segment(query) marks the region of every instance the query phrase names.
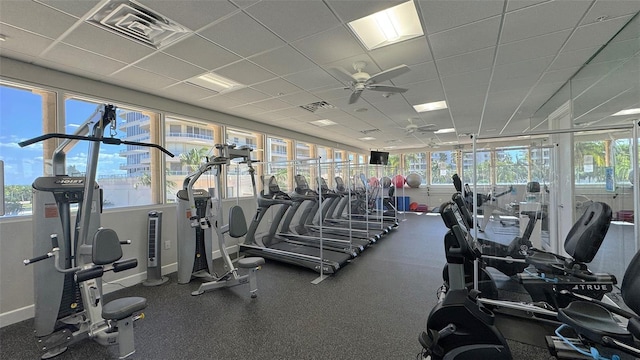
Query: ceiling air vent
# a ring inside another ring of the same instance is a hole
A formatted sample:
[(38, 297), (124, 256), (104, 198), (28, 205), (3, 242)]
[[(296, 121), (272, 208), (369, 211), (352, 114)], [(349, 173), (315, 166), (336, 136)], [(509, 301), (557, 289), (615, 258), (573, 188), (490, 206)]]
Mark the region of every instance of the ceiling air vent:
[(311, 112), (314, 113), (320, 109), (328, 110), (335, 109), (337, 108), (335, 106), (330, 104), (325, 101), (318, 101), (320, 102), (316, 102), (305, 105), (300, 106), (301, 108)]
[(374, 128), (373, 129), (369, 129), (361, 130), (360, 132), (364, 134), (368, 134), (376, 132), (379, 132), (380, 130), (381, 129)]
[(88, 22), (125, 37), (152, 47), (156, 49), (162, 48), (193, 31), (139, 4), (132, 1), (127, 1), (117, 0), (108, 2), (94, 14), (87, 19)]

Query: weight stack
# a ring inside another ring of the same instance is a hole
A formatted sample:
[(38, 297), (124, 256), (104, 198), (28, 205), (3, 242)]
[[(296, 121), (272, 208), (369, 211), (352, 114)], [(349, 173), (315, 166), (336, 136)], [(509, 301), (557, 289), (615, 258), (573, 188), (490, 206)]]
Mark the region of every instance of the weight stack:
[(148, 239), (147, 274), (147, 278), (143, 283), (144, 286), (157, 286), (163, 284), (168, 281), (168, 277), (162, 276), (161, 269), (162, 264), (161, 259), (161, 251), (162, 239), (161, 235), (162, 213), (161, 211), (151, 211), (148, 215)]

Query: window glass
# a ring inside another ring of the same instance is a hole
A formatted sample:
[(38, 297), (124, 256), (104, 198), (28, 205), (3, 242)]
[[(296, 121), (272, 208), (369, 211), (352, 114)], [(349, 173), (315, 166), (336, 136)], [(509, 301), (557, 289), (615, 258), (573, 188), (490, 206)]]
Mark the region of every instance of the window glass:
[(437, 152), (431, 152), (431, 164), (430, 168), (431, 170), (431, 184), (437, 185), (438, 184), (445, 184), (449, 185), (452, 184), (451, 176), (457, 172), (456, 155), (455, 151), (439, 151)]
[[(0, 83), (0, 160), (4, 160), (4, 184), (5, 216), (31, 215), (32, 211), (32, 200), (31, 185), (36, 178), (44, 175), (44, 158), (49, 164), (56, 141), (52, 139), (22, 148), (18, 147), (18, 142), (38, 136), (48, 132), (55, 132), (55, 94), (37, 89), (20, 88)], [(45, 157), (45, 151), (50, 155)]]
[(532, 147), (530, 150), (530, 181), (534, 181), (538, 182), (542, 184), (547, 184), (551, 183), (551, 164), (550, 160), (551, 156), (551, 148), (546, 148)]
[(286, 192), (291, 190), (293, 176), (289, 170), (290, 169), (290, 165), (286, 163), (289, 159), (289, 146), (290, 140), (276, 137), (267, 137), (266, 158), (266, 162), (268, 162), (268, 167), (264, 175), (275, 176), (281, 190)]
[(605, 141), (576, 141), (574, 144), (574, 164), (575, 184), (601, 184), (605, 183), (605, 169), (606, 165), (605, 154)]
[[(182, 188), (185, 177), (198, 169), (199, 165), (206, 161), (206, 157), (214, 155), (215, 134), (219, 131), (219, 126), (209, 123), (199, 122), (171, 117), (165, 117), (165, 147), (175, 155), (173, 158), (166, 157), (165, 169), (166, 173), (166, 179), (165, 190), (167, 202), (175, 202), (177, 193)], [(201, 176), (196, 183), (194, 187), (207, 190), (214, 187), (215, 182), (210, 173), (206, 173)]]
[[(150, 170), (150, 154), (151, 148), (134, 145), (108, 145), (101, 142), (97, 167), (96, 180), (103, 190), (103, 208), (117, 207), (153, 204), (152, 185)], [(103, 137), (113, 137), (125, 140), (146, 143), (150, 143), (150, 117), (143, 112), (122, 107), (116, 107), (116, 127), (108, 126), (104, 131)], [(103, 107), (101, 103), (71, 97), (65, 100), (65, 133), (72, 133), (94, 114), (95, 110)], [(87, 170), (88, 142), (80, 141), (68, 152), (66, 160), (66, 169), (68, 174), (77, 174), (83, 177)]]
[(630, 175), (631, 167), (631, 143), (630, 139), (617, 139), (611, 144), (613, 148), (614, 164), (614, 173), (615, 181), (623, 185), (630, 185), (631, 183)]
[(498, 185), (504, 185), (525, 184), (528, 182), (529, 174), (529, 150), (526, 148), (514, 148), (512, 149), (506, 148), (495, 150), (495, 167), (496, 179), (495, 183)]
[[(248, 196), (252, 196), (253, 193), (251, 177), (246, 164), (233, 164), (227, 168), (226, 177), (227, 197)], [(248, 146), (253, 150), (251, 153), (251, 159), (255, 161), (262, 161), (262, 135), (258, 133), (232, 128), (226, 128), (226, 135), (227, 143), (235, 144), (237, 147), (244, 146)]]
[(427, 155), (423, 151), (418, 153), (410, 153), (404, 154), (404, 175), (406, 176), (413, 173), (420, 175), (421, 179), (421, 184), (426, 184), (427, 182), (426, 174), (427, 164)]

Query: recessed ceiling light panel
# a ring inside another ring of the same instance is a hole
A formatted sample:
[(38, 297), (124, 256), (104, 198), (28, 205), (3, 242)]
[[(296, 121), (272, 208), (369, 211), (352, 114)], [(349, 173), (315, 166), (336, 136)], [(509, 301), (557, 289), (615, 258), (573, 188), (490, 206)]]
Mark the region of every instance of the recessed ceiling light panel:
[(370, 136), (366, 137), (359, 138), (359, 140), (365, 141), (369, 141), (377, 139), (374, 137), (368, 137)]
[(634, 108), (630, 109), (622, 110), (613, 114), (612, 116), (622, 116), (631, 115), (640, 114), (640, 108)]
[(320, 127), (335, 125), (336, 123), (330, 120), (326, 119), (322, 119), (322, 120), (311, 121), (310, 123), (313, 125)]
[(437, 102), (433, 102), (415, 105), (413, 106), (416, 111), (418, 112), (422, 112), (438, 110), (447, 108), (447, 104), (446, 101), (439, 101)]
[(239, 89), (240, 88), (245, 86), (232, 80), (210, 72), (202, 75), (197, 76), (188, 80), (186, 82), (211, 90), (221, 93)]
[(353, 21), (347, 24), (352, 30), (367, 49), (371, 50), (424, 35), (422, 28), (413, 0), (412, 0), (387, 9)]

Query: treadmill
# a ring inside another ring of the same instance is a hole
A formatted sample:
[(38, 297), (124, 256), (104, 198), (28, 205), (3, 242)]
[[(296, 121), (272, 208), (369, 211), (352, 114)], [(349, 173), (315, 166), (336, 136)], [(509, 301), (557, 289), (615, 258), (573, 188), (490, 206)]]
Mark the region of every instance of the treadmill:
[(284, 213), (293, 203), (289, 195), (281, 191), (276, 181), (275, 176), (271, 176), (268, 183), (268, 193), (262, 191), (257, 199), (258, 205), (256, 214), (253, 218), (246, 235), (244, 243), (240, 243), (240, 249), (245, 253), (308, 268), (326, 274), (332, 274), (349, 262), (352, 256), (346, 253), (338, 252), (302, 244), (302, 243), (289, 241), (284, 237), (275, 234), (278, 226), (277, 222), (273, 222), (268, 233), (260, 235), (256, 233), (260, 223), (269, 209), (273, 206), (279, 206), (274, 217), (281, 219)]
[[(336, 176), (336, 192), (345, 196), (345, 198), (336, 208), (334, 213), (327, 216), (331, 219), (351, 219), (352, 221), (367, 222), (370, 224), (370, 228), (382, 230), (385, 234), (398, 227), (398, 223), (397, 219), (389, 217), (383, 217), (370, 213), (370, 209), (366, 203), (367, 192), (366, 188), (354, 191), (346, 187), (342, 177)], [(352, 203), (349, 205), (349, 191), (352, 195)], [(343, 215), (346, 211), (346, 215)]]

